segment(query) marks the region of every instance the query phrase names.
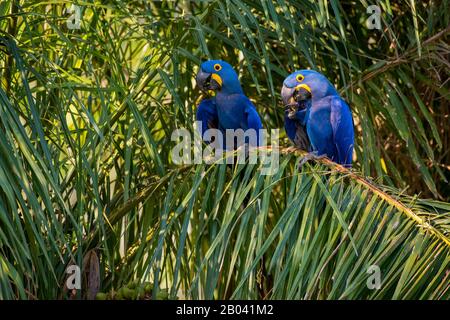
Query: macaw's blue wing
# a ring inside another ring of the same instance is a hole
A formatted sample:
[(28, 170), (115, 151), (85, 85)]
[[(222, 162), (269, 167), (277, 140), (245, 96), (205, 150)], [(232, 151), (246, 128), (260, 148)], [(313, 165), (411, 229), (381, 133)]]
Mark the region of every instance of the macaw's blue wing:
[(211, 128), (218, 129), (218, 117), (216, 105), (214, 99), (203, 99), (200, 103), (197, 109), (196, 116), (197, 121), (201, 121), (202, 125), (201, 130), (201, 136), (203, 137), (206, 130)]
[(295, 147), (305, 151), (310, 151), (310, 142), (306, 130), (305, 126), (304, 126), (297, 120), (290, 119), (286, 113), (284, 122), (285, 124), (285, 129), (288, 136), (290, 140), (294, 143)]
[(295, 144), (295, 140), (297, 128), (297, 124), (296, 121), (291, 119), (285, 113), (285, 122), (284, 120), (285, 128), (286, 132), (289, 139)]
[(262, 143), (259, 130), (263, 128), (262, 123), (260, 117), (251, 101), (247, 99), (247, 101), (244, 112), (246, 120), (247, 129), (254, 129), (256, 132), (256, 146), (260, 146)]
[(334, 157), (334, 161), (350, 168), (352, 161), (352, 156), (354, 144), (354, 136), (353, 121), (350, 109), (346, 102), (337, 96), (331, 99), (331, 107), (330, 120), (333, 132), (333, 139), (337, 152), (337, 156)]

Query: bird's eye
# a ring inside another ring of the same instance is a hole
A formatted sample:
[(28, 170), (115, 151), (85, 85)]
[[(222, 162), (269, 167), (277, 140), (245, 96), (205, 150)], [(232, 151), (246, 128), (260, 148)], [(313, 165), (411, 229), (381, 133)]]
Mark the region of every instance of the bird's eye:
[(300, 82), (304, 80), (304, 76), (300, 74), (299, 73), (296, 77), (297, 82)]
[(220, 64), (216, 64), (215, 63), (214, 68), (216, 71), (219, 71), (223, 68), (222, 67)]

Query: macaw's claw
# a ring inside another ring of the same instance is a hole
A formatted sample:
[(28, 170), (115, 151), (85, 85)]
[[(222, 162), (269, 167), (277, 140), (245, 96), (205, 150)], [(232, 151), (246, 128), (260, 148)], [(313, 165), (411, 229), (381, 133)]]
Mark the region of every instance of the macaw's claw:
[(301, 172), (303, 165), (307, 162), (313, 160), (318, 160), (322, 159), (326, 157), (326, 155), (318, 155), (318, 153), (316, 150), (305, 155), (304, 157), (300, 158), (300, 160), (298, 166), (298, 171)]

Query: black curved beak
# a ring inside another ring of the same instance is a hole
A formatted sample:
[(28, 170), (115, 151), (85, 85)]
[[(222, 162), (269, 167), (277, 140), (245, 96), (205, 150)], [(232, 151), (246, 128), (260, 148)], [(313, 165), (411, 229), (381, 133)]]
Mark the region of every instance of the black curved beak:
[(286, 112), (289, 118), (294, 117), (296, 112), (299, 110), (306, 108), (306, 101), (312, 98), (312, 96), (310, 92), (304, 88), (300, 87), (301, 88), (290, 88), (283, 85), (281, 95)]
[(311, 99), (312, 96), (310, 92), (304, 88), (298, 88), (300, 89), (295, 89), (293, 95), (294, 100), (298, 103), (301, 103)]
[(293, 94), (295, 90), (295, 88), (290, 88), (283, 85), (281, 93), (281, 95), (283, 103), (284, 106), (287, 107), (291, 105), (296, 104), (294, 99), (293, 98)]
[(212, 74), (210, 73), (204, 72), (201, 68), (200, 70), (197, 74), (196, 79), (197, 84), (202, 91), (215, 90), (221, 89), (220, 88), (220, 84), (212, 78)]

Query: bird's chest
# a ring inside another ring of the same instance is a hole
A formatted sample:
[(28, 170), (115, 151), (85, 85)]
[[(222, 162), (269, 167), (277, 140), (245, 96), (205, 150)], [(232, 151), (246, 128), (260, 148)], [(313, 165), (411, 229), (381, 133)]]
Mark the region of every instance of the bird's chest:
[(309, 111), (307, 115), (306, 125), (309, 136), (321, 136), (321, 138), (326, 138), (332, 135), (332, 129), (330, 120), (330, 116), (331, 110), (330, 105), (325, 102), (321, 102), (314, 105)]
[(218, 113), (218, 117), (220, 126), (224, 129), (237, 129), (239, 128), (246, 129), (246, 124), (244, 114), (244, 106), (233, 99), (232, 98), (216, 97), (216, 104)]

